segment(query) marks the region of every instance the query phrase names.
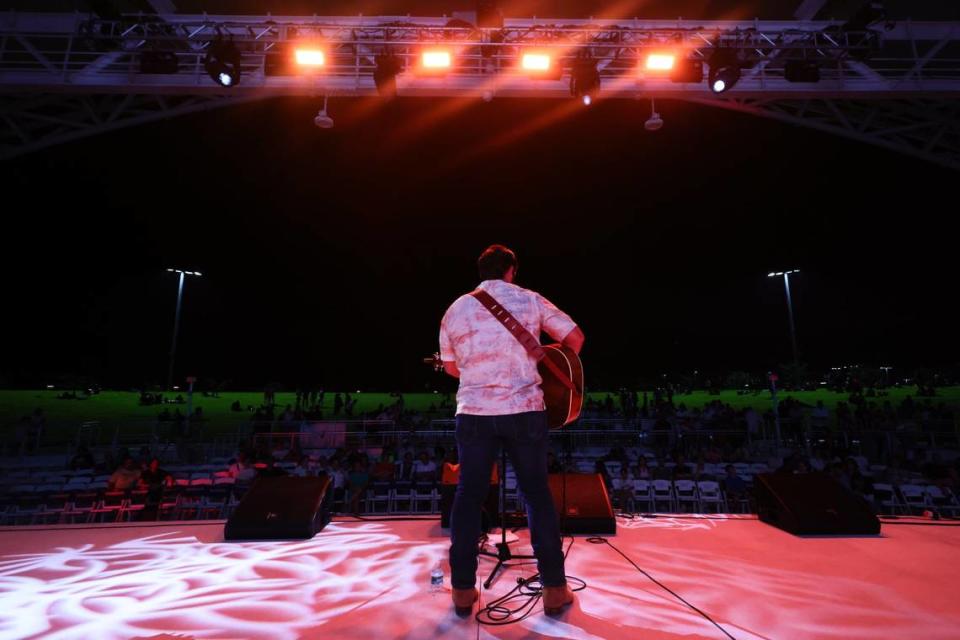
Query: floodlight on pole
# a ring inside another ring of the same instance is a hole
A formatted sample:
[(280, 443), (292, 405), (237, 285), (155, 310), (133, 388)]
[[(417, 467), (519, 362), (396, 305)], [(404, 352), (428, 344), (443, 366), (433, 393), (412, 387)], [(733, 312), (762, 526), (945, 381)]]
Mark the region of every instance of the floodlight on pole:
[(172, 342), (169, 356), (169, 360), (167, 382), (166, 389), (172, 389), (175, 356), (179, 327), (182, 298), (185, 276), (193, 276), (198, 277), (202, 275), (200, 271), (191, 271), (169, 268), (166, 271), (179, 274), (179, 278), (174, 328)]
[(789, 324), (794, 364), (799, 364), (796, 334), (793, 309), (789, 278), (790, 274), (794, 274), (799, 273), (799, 269), (785, 271), (768, 273), (766, 277), (783, 277), (784, 281), (788, 312)]

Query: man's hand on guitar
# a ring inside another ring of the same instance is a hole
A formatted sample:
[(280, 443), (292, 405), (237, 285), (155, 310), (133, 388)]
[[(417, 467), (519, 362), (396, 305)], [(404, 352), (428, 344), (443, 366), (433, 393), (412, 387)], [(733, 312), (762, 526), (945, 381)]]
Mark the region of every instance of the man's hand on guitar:
[(443, 371), (455, 378), (460, 378), (460, 373), (455, 362), (443, 361), (439, 353), (435, 353), (430, 357), (423, 359), (425, 364), (429, 364), (438, 372)]

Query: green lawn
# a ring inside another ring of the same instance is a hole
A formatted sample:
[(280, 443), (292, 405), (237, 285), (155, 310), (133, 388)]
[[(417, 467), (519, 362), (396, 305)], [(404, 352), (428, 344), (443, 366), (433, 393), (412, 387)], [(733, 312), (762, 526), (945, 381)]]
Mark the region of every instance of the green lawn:
[[(696, 391), (691, 394), (674, 395), (674, 404), (684, 403), (688, 408), (701, 408), (706, 404), (717, 399), (738, 409), (752, 407), (759, 410), (769, 408), (771, 400), (770, 393), (766, 391), (756, 394), (740, 395), (734, 390), (724, 390), (718, 395), (712, 395), (705, 391)], [(818, 400), (822, 400), (827, 407), (834, 408), (838, 402), (845, 402), (850, 398), (848, 393), (837, 393), (823, 389), (814, 391), (779, 392), (778, 397), (781, 402), (788, 397), (810, 405), (815, 405)], [(892, 388), (887, 390), (888, 395), (884, 397), (868, 398), (868, 401), (875, 401), (879, 404), (888, 399), (893, 404), (899, 404), (905, 397), (910, 396), (916, 399), (916, 387)], [(935, 403), (944, 402), (955, 407), (960, 406), (960, 387), (946, 387), (937, 389), (937, 396), (931, 399)], [(606, 394), (589, 394), (601, 400)], [(653, 399), (652, 394), (647, 394), (651, 403)]]
[[(38, 407), (43, 409), (51, 426), (72, 431), (82, 422), (97, 420), (105, 427), (152, 424), (160, 410), (159, 406), (139, 406), (137, 392), (106, 391), (84, 400), (57, 400), (58, 390), (18, 391), (0, 391), (0, 428), (8, 433), (20, 418)], [(218, 431), (235, 430), (238, 425), (248, 421), (251, 414), (246, 408), (260, 406), (263, 397), (261, 392), (225, 392), (217, 399), (194, 394), (194, 407), (202, 407), (208, 425)], [(718, 399), (739, 409), (750, 406), (762, 411), (770, 406), (770, 394), (765, 391), (755, 395), (738, 395), (736, 391), (728, 390), (713, 396), (704, 391), (674, 396), (675, 403), (684, 403), (688, 408), (699, 407)], [(782, 393), (781, 398), (791, 397), (811, 405), (822, 399), (829, 408), (838, 402), (847, 400), (848, 396), (825, 390)], [(357, 396), (356, 414), (374, 410), (381, 404), (388, 405), (394, 400), (387, 393), (362, 393)], [(433, 403), (439, 404), (443, 396), (427, 393), (404, 394), (406, 407), (424, 411)], [(960, 406), (960, 387), (939, 388), (935, 402), (944, 401), (955, 406)], [(916, 394), (912, 388), (890, 389), (886, 398), (875, 398), (878, 402), (887, 399), (898, 404), (905, 396)], [(295, 393), (277, 393), (275, 400), (281, 407), (295, 402)], [(328, 415), (332, 413), (333, 393), (328, 391), (325, 401), (325, 408)], [(238, 413), (230, 410), (231, 404), (238, 399), (245, 410)], [(607, 394), (603, 392), (594, 392), (589, 395), (596, 400), (603, 400)], [(178, 405), (167, 405), (171, 411)], [(185, 413), (185, 406), (179, 405), (180, 410)], [(652, 394), (647, 395), (652, 403)]]

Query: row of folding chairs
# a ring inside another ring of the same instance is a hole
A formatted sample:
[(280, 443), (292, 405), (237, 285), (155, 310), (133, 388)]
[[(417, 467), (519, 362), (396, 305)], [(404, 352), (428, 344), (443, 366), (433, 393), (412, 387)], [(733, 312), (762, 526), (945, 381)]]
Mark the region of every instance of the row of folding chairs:
[(642, 480), (638, 479), (633, 481), (630, 492), (624, 492), (622, 487), (614, 489), (614, 500), (620, 508), (630, 511), (665, 512), (728, 512), (732, 510), (741, 511), (748, 506), (745, 496), (728, 496), (717, 481), (667, 480)]
[(960, 509), (960, 502), (955, 494), (945, 491), (935, 485), (908, 484), (873, 483), (873, 498), (880, 511), (893, 515), (900, 514), (917, 514), (927, 510), (936, 510), (945, 512), (949, 515), (955, 515)]
[[(737, 463), (719, 463), (704, 463), (703, 470), (704, 474), (722, 476), (726, 474), (726, 468), (728, 464), (732, 464), (736, 470), (738, 475), (755, 475), (759, 473), (766, 473), (769, 469), (767, 464), (762, 462), (750, 463), (739, 462)], [(622, 463), (618, 461), (605, 461), (604, 464), (609, 474), (614, 475), (619, 474), (622, 467)], [(660, 466), (656, 459), (647, 460), (647, 467), (652, 469)], [(671, 469), (675, 467), (677, 463), (671, 462), (666, 462), (662, 466), (667, 469)], [(692, 468), (696, 468), (696, 463), (687, 461), (686, 465)], [(590, 471), (594, 466), (588, 461), (582, 461), (577, 464), (591, 464)], [(629, 465), (631, 469), (636, 466), (636, 462)]]
[(369, 485), (361, 502), (361, 508), (368, 513), (435, 513), (439, 512), (440, 492), (439, 485), (432, 483), (428, 484), (398, 481), (393, 482), (374, 482)]
[(167, 487), (151, 501), (150, 491), (142, 489), (119, 491), (95, 490), (41, 494), (35, 493), (2, 496), (0, 500), (0, 523), (6, 525), (29, 524), (48, 524), (128, 521), (142, 518), (146, 511), (151, 519), (168, 519), (173, 520), (225, 518), (236, 506), (247, 488), (231, 484), (213, 485), (200, 485)]

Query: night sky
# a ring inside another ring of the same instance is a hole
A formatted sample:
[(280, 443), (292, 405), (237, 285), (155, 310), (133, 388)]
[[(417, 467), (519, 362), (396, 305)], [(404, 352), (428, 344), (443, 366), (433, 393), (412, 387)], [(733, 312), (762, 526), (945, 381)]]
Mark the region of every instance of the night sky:
[(662, 373), (764, 371), (791, 359), (783, 281), (765, 277), (768, 271), (799, 267), (793, 285), (801, 359), (816, 368), (855, 363), (900, 367), (939, 366), (960, 361), (956, 327), (956, 199), (958, 174), (905, 156), (787, 125), (679, 102), (657, 102), (666, 124), (657, 134), (644, 131), (648, 101), (609, 101), (586, 108), (570, 101), (332, 100), (336, 128), (323, 132), (312, 125), (317, 99), (278, 99), (111, 133), (9, 161), (2, 168), (21, 204), (5, 189), (6, 325), (0, 383), (17, 386), (45, 384), (63, 375), (82, 375), (114, 388), (163, 382), (173, 321), (177, 282), (166, 266), (201, 270), (203, 278), (187, 280), (176, 374), (230, 381), (232, 388), (259, 388), (267, 382), (388, 390), (433, 388), (438, 380), (419, 360), (436, 349), (438, 323), (448, 303), (477, 284), (475, 259), (489, 243), (506, 243), (519, 253), (519, 284), (537, 289), (575, 317), (587, 335), (584, 362), (594, 387), (645, 383)]

